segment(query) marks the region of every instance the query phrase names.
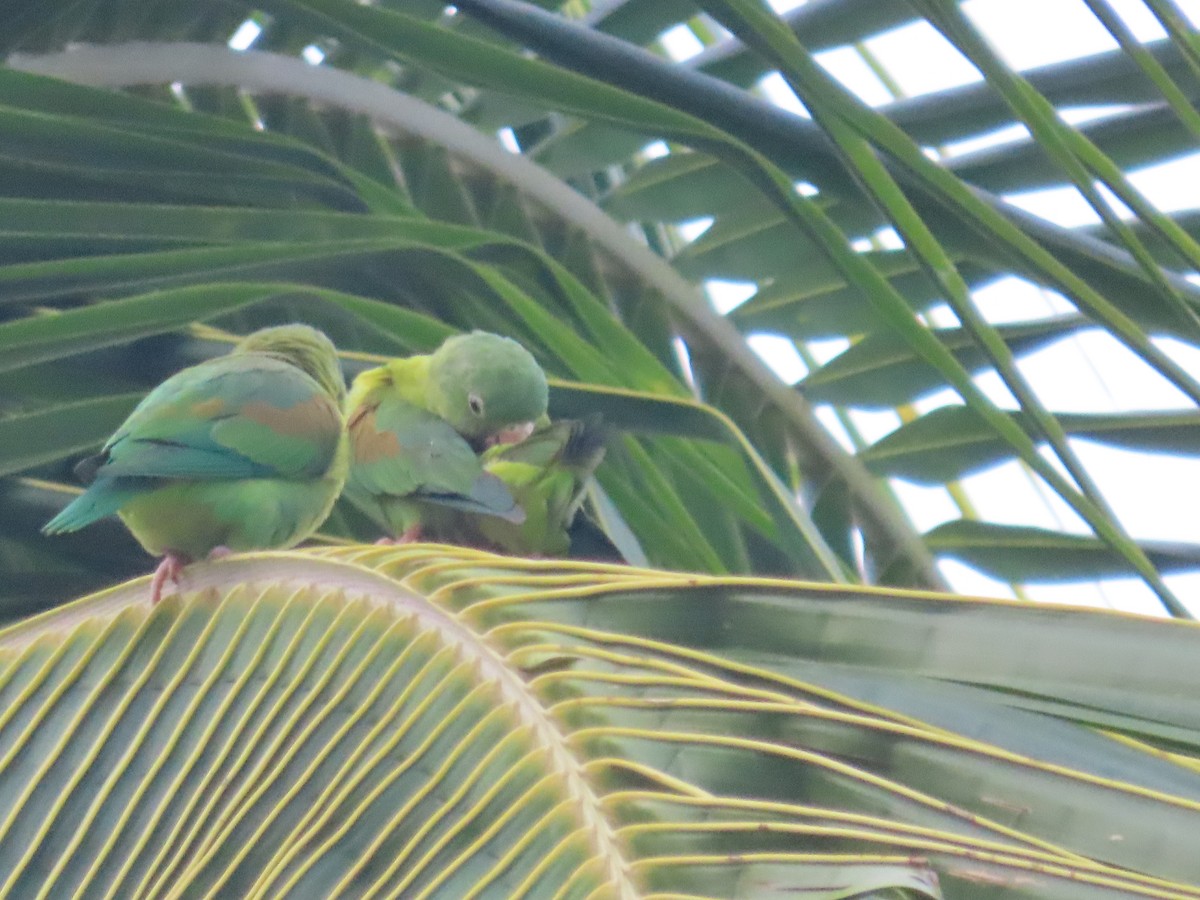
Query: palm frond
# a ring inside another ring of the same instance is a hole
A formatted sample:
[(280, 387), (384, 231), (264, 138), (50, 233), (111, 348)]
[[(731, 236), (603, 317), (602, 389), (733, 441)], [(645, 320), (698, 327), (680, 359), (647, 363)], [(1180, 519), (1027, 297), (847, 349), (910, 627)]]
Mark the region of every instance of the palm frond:
[(758, 579), (709, 577), (595, 564), (522, 561), (454, 548), (417, 546), (255, 554), (188, 568), (179, 594), (151, 609), (140, 578), (0, 632), (0, 690), (9, 698), (0, 731), (3, 895), (172, 889), (189, 893), (408, 896), (854, 896), (971, 897), (985, 883), (992, 896), (1200, 896), (1191, 838), (1200, 810), (1195, 704), (1165, 700), (1164, 686), (1189, 684), (1200, 638), (1190, 625), (994, 601)]

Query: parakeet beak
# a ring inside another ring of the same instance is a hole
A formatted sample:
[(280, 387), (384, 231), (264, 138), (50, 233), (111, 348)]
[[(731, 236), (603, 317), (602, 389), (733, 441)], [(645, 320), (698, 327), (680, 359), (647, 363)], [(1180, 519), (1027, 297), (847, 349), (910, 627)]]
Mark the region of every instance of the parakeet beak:
[(535, 429), (535, 424), (532, 420), (497, 431), (485, 439), (485, 447), (519, 443), (529, 437)]

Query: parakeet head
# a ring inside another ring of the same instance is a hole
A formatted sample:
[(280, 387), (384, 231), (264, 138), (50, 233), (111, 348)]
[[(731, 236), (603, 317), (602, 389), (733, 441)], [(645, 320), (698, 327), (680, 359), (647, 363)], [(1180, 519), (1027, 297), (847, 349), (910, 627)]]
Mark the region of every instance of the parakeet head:
[(477, 331), (468, 334), (451, 337), (430, 357), (429, 376), (430, 408), (449, 422), (462, 435), (473, 441), (483, 441), (503, 430), (533, 422), (546, 413), (548, 400), (548, 388), (544, 372), (530, 353), (516, 341), (496, 334)]
[(290, 324), (260, 329), (243, 338), (234, 348), (233, 353), (264, 353), (274, 356), (299, 368), (315, 380), (340, 406), (345, 398), (346, 386), (336, 349), (325, 333), (304, 324)]

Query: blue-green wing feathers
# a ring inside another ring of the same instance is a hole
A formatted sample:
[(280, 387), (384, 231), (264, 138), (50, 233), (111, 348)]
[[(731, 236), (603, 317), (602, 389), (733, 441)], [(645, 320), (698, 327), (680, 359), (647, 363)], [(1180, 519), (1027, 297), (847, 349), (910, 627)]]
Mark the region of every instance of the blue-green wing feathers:
[(501, 479), (487, 472), (481, 472), (472, 484), (467, 495), (455, 494), (443, 494), (428, 490), (418, 493), (422, 501), (436, 503), (440, 505), (466, 512), (494, 516), (514, 524), (521, 524), (526, 518), (525, 511), (516, 503), (511, 492)]
[(47, 534), (78, 529), (116, 511), (134, 497), (173, 481), (229, 481), (249, 479), (300, 479), (320, 477), (332, 464), (342, 431), (342, 417), (334, 399), (311, 378), (289, 364), (264, 354), (246, 353), (218, 358), (179, 372), (151, 391), (110, 439), (88, 471), (95, 478), (88, 490), (43, 527)]
[(288, 364), (255, 353), (219, 358), (180, 372), (150, 393), (104, 447), (105, 462), (96, 470), (97, 477), (142, 477), (198, 479), (290, 478), (317, 477), (328, 468), (336, 449), (342, 423), (335, 403), (314, 381)]
[(384, 397), (352, 412), (349, 423), (352, 448), (351, 472), (347, 486), (347, 496), (360, 505), (365, 498), (406, 498), (503, 518), (515, 522), (523, 521), (524, 515), (501, 480), (484, 472), (474, 450), (445, 420), (394, 395)]

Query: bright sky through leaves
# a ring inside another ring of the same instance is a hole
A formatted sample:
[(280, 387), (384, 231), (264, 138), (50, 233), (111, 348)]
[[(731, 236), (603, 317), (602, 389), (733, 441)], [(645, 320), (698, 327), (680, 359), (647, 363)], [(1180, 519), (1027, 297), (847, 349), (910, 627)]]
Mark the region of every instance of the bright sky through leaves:
[[(1058, 412), (1093, 412), (1188, 408), (1183, 396), (1108, 335), (1091, 332), (1061, 341), (1023, 359), (1020, 366), (1046, 404)], [(1141, 454), (1075, 441), (1076, 450), (1133, 536), (1145, 540), (1200, 542), (1200, 459)], [(1118, 45), (1080, 0), (966, 0), (963, 8), (1012, 67), (1027, 69), (1110, 50)], [(924, 21), (871, 38), (865, 46), (907, 97), (981, 80), (973, 66)], [(964, 479), (962, 485), (978, 516), (992, 521), (1087, 533), (1087, 529), (1062, 501), (1014, 461)], [(1038, 600), (1106, 606), (1156, 614), (1162, 607), (1142, 582), (1132, 578), (1077, 585), (1033, 585), (1024, 594)], [(1016, 278), (1006, 278), (978, 290), (975, 299), (993, 322), (1028, 320), (1060, 313), (1071, 307), (1059, 296)], [(1132, 173), (1131, 181), (1154, 203), (1166, 211), (1200, 208), (1200, 153)], [(1008, 197), (1017, 205), (1066, 227), (1091, 224), (1099, 219), (1074, 188), (1065, 186)], [(831, 73), (873, 106), (887, 103), (893, 96), (854, 47), (826, 51), (818, 57)], [(946, 490), (894, 481), (894, 488), (921, 531), (961, 515)], [(785, 337), (750, 336), (749, 344), (789, 383), (802, 378), (806, 369), (797, 350)], [(941, 564), (953, 588), (961, 592), (1013, 597), (1010, 587), (952, 561)], [(1112, 0), (1112, 4), (1141, 42), (1165, 36), (1142, 0)], [(862, 438), (873, 442), (899, 425), (897, 413), (852, 411), (850, 418)], [(711, 282), (707, 285), (715, 308), (725, 313), (749, 297), (750, 285)], [(938, 151), (944, 155), (961, 155), (1026, 135), (1019, 125)], [(677, 60), (696, 54), (702, 45), (688, 29), (680, 25), (661, 37), (665, 48)], [(777, 74), (762, 79), (760, 89), (779, 106), (804, 115), (803, 107)], [(1200, 573), (1167, 578), (1178, 595), (1200, 615)], [(1162, 339), (1159, 345), (1200, 378), (1200, 350)], [(976, 380), (998, 404), (1014, 406), (996, 375), (990, 373)], [(921, 412), (958, 400), (951, 390), (923, 398), (916, 406)], [(820, 418), (846, 447), (853, 446), (831, 409), (823, 409)], [(844, 342), (825, 342), (808, 350), (820, 362), (844, 348)], [(683, 238), (693, 241), (711, 222), (698, 220), (681, 228)], [(1104, 110), (1067, 110), (1064, 117), (1073, 123), (1104, 114)], [(1179, 0), (1177, 6), (1200, 24), (1200, 0)], [(771, 0), (779, 13), (803, 5), (795, 0)]]

